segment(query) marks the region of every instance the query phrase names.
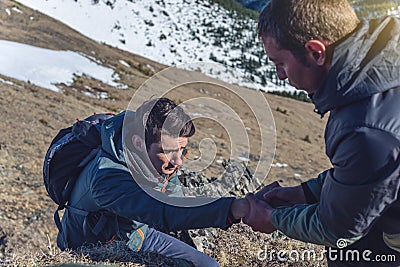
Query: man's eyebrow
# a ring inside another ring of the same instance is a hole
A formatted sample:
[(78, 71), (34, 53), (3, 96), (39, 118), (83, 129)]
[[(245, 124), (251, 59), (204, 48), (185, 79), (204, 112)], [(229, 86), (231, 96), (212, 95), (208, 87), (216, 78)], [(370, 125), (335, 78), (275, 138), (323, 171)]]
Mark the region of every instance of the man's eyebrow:
[(179, 148), (165, 149), (161, 149), (165, 152), (163, 153), (172, 152), (176, 152), (180, 150), (180, 149), (184, 149), (186, 147), (181, 147)]

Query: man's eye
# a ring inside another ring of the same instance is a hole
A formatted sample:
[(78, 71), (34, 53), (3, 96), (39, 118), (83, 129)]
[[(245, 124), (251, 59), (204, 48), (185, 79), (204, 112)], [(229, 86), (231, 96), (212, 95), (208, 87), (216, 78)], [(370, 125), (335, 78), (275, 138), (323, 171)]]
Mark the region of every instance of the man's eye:
[(175, 149), (165, 150), (161, 150), (161, 153), (168, 154), (174, 153), (181, 152), (183, 155), (187, 153), (187, 148), (183, 147), (185, 148)]
[(162, 150), (162, 153), (166, 154), (170, 154), (173, 153), (178, 152), (178, 150), (170, 149), (168, 150)]

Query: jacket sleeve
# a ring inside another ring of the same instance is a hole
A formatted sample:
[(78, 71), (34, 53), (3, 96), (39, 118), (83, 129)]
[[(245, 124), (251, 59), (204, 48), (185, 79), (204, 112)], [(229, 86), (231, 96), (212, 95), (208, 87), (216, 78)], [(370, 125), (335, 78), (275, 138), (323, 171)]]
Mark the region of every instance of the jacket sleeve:
[(325, 177), (320, 196), (320, 202), (312, 205), (299, 205), (292, 207), (284, 207), (274, 210), (271, 217), (272, 223), (281, 231), (291, 237), (308, 242), (331, 246), (336, 246), (337, 239), (344, 239), (349, 245), (367, 234), (370, 228), (389, 206), (397, 200), (400, 184), (400, 145), (398, 140), (393, 136), (380, 130), (367, 128), (360, 128), (343, 137), (333, 149), (334, 153), (331, 157), (333, 168), (327, 171)]
[[(136, 183), (127, 169), (123, 167), (118, 168), (114, 167), (110, 168), (105, 167), (98, 170), (96, 175), (96, 179), (92, 179), (90, 187), (91, 194), (97, 205), (102, 208), (127, 219), (141, 222), (161, 231), (173, 231), (198, 228), (215, 227), (226, 229), (231, 225), (227, 223), (228, 215), (233, 198), (208, 199), (209, 204), (198, 205), (199, 201), (195, 198), (180, 198), (168, 197), (164, 194), (150, 188), (152, 195), (156, 193), (157, 199), (151, 196), (147, 193)], [(167, 200), (175, 200), (184, 200), (184, 205), (179, 206), (167, 204)], [(107, 166), (107, 163), (101, 163), (100, 166)]]
[(307, 201), (307, 203), (312, 204), (318, 202), (319, 202), (321, 192), (326, 176), (329, 171), (330, 170), (323, 171), (325, 172), (320, 173), (318, 177), (317, 178), (313, 178), (309, 180), (306, 182), (302, 183), (302, 187)]

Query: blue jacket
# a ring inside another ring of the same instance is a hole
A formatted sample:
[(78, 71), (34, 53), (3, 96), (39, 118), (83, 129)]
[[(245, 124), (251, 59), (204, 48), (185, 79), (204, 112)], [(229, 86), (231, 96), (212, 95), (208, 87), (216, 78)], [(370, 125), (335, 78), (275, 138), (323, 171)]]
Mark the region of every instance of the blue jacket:
[(330, 112), (329, 118), (325, 131), (326, 153), (333, 167), (321, 173), (318, 178), (312, 179), (305, 183), (305, 190), (308, 194), (309, 205), (297, 205), (293, 207), (280, 207), (272, 213), (271, 221), (277, 228), (290, 237), (313, 243), (336, 247), (338, 239), (343, 239), (351, 244), (368, 234), (372, 227), (381, 231), (386, 245), (400, 252), (400, 200), (399, 196), (400, 178), (400, 20), (396, 17), (362, 23), (355, 32), (336, 46), (330, 71), (324, 85), (312, 97), (315, 107), (321, 115)]
[[(221, 198), (214, 201), (209, 204), (195, 207), (182, 207), (165, 204), (148, 195), (134, 180), (128, 168), (125, 160), (122, 142), (122, 128), (125, 112), (113, 117), (104, 122), (101, 129), (102, 146), (94, 160), (87, 165), (80, 175), (72, 191), (69, 203), (69, 208), (66, 209), (62, 219), (62, 225), (63, 231), (59, 233), (57, 240), (58, 246), (62, 249), (70, 248), (75, 249), (81, 245), (100, 242), (106, 242), (116, 236), (130, 242), (129, 246), (135, 250), (139, 250), (144, 240), (148, 226), (163, 231), (171, 231), (210, 227), (228, 228), (227, 218), (233, 198)], [(176, 192), (176, 186), (180, 182), (175, 175), (167, 186), (167, 193)], [(164, 193), (153, 191), (157, 194), (167, 197)], [(89, 214), (79, 212), (88, 210)]]

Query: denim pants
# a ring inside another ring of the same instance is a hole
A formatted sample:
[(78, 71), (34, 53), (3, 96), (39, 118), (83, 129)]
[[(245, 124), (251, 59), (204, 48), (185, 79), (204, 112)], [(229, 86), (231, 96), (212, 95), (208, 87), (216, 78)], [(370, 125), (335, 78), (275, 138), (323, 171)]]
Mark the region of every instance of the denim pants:
[(182, 259), (191, 262), (196, 266), (213, 267), (220, 266), (214, 259), (207, 255), (199, 251), (187, 244), (175, 238), (164, 233), (158, 231), (152, 228), (149, 228), (146, 233), (146, 237), (142, 246), (141, 251), (149, 251), (156, 252), (164, 256), (171, 258), (178, 259)]

